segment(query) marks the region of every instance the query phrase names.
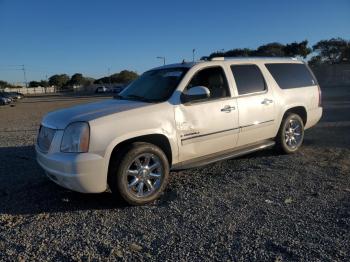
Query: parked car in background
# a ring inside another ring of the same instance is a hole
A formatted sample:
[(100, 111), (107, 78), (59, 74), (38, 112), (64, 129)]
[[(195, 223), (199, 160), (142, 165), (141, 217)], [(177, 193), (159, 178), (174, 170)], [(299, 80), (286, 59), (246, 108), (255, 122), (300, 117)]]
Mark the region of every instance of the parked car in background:
[(42, 121), (36, 146), (37, 160), (50, 179), (62, 186), (72, 190), (88, 193), (103, 192), (108, 189), (131, 204), (140, 205), (156, 200), (166, 188), (170, 170), (179, 170), (196, 167), (250, 153), (274, 146), (281, 152), (288, 154), (297, 152), (303, 143), (304, 131), (313, 126), (320, 120), (322, 113), (320, 88), (314, 75), (304, 62), (290, 58), (216, 58), (209, 61), (168, 65), (147, 71), (113, 99), (95, 103), (77, 106), (47, 114)]
[(106, 93), (110, 91), (110, 89), (109, 88), (104, 86), (99, 86), (101, 87), (97, 87), (95, 91), (95, 93)]
[(126, 87), (126, 85), (121, 86), (113, 87), (112, 88), (112, 93), (117, 94), (118, 94), (123, 91)]
[(5, 94), (15, 102), (16, 101), (19, 99), (20, 99), (18, 95), (16, 93), (12, 92), (5, 92)]
[(11, 100), (9, 98), (0, 96), (0, 105), (6, 105), (11, 103)]
[(8, 92), (8, 93), (11, 97), (12, 98), (16, 100), (22, 99), (24, 96), (24, 95), (18, 92)]
[(12, 96), (7, 92), (0, 92), (0, 97), (6, 98), (9, 102), (10, 103), (14, 102), (14, 100), (13, 96)]
[(121, 92), (123, 90), (119, 87), (112, 87), (112, 91), (111, 89), (112, 93), (117, 94)]

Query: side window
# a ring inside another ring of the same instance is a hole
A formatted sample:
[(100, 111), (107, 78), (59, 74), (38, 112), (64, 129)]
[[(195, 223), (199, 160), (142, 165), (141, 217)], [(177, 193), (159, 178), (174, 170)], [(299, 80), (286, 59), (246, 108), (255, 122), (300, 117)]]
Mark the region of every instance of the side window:
[(193, 78), (191, 80), (186, 88), (187, 90), (191, 88), (192, 87), (198, 86), (202, 86), (207, 87), (210, 91), (210, 98), (208, 99), (217, 99), (230, 96), (230, 94), (227, 80), (224, 72), (222, 68), (220, 67), (212, 67), (204, 69), (203, 69), (195, 74)]
[(265, 64), (265, 65), (281, 89), (285, 89), (301, 87), (316, 85), (317, 83), (308, 69), (305, 64), (293, 63), (272, 63), (270, 64)]
[(238, 94), (241, 95), (252, 93), (260, 92), (266, 90), (266, 87), (264, 79), (260, 70), (256, 65), (232, 65), (231, 70), (235, 80), (238, 91)]

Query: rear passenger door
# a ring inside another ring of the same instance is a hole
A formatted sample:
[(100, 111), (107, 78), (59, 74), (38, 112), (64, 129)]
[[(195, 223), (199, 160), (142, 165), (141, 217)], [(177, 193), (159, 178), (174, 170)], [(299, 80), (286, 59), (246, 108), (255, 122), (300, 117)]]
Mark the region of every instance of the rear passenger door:
[(232, 64), (230, 67), (238, 93), (237, 99), (239, 119), (240, 132), (237, 146), (241, 146), (256, 142), (270, 138), (274, 135), (275, 109), (275, 104), (273, 92), (267, 85), (264, 77), (259, 67), (254, 64)]

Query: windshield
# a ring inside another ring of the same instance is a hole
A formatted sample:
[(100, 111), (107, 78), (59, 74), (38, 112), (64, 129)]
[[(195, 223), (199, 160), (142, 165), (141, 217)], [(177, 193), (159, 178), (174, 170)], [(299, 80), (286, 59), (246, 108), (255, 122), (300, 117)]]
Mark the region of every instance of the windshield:
[(116, 98), (122, 99), (137, 100), (148, 102), (158, 102), (165, 101), (170, 98), (170, 97), (178, 85), (185, 74), (188, 70), (188, 68), (170, 68), (166, 69), (153, 70), (148, 71), (141, 75), (138, 79), (133, 82), (123, 91)]

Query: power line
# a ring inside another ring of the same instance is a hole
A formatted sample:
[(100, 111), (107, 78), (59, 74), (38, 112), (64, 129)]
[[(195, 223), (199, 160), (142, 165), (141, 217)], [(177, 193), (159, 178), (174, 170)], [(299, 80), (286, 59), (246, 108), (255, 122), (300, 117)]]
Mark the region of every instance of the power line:
[(6, 69), (8, 70), (21, 71), (19, 70), (23, 71), (24, 83), (26, 88), (28, 86), (27, 82), (26, 73), (25, 65), (21, 64), (23, 65), (7, 65), (4, 67), (18, 67), (20, 68), (16, 68)]

